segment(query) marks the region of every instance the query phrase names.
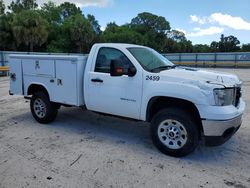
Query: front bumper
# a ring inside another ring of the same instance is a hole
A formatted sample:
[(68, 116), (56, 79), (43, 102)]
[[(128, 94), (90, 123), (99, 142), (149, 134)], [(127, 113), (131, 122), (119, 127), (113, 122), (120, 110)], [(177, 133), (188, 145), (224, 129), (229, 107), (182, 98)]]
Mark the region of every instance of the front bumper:
[(240, 127), (242, 122), (242, 115), (230, 120), (218, 121), (202, 121), (203, 125), (205, 141), (205, 144), (208, 146), (215, 146), (220, 145), (224, 143), (232, 137), (237, 131)]
[(240, 126), (242, 122), (242, 115), (240, 115), (235, 118), (228, 120), (204, 120), (202, 121), (204, 134), (206, 136), (222, 136), (225, 132), (227, 130), (232, 128), (236, 128)]
[[(242, 116), (245, 109), (245, 102), (241, 99), (239, 104), (237, 107), (231, 106), (233, 105), (226, 107), (209, 107), (208, 106), (209, 110), (205, 108), (202, 109), (205, 113), (201, 116), (203, 120), (202, 121), (203, 131), (205, 139), (205, 144), (211, 146), (220, 145), (224, 143), (234, 135), (234, 134), (239, 128), (242, 122)], [(210, 118), (213, 116), (215, 118)]]

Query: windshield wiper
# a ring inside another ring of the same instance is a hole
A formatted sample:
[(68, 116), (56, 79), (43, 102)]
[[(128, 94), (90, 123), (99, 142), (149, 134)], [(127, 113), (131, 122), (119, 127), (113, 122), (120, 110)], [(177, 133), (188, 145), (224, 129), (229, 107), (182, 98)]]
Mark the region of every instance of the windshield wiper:
[(154, 68), (149, 71), (153, 72), (154, 72), (154, 71), (159, 69), (161, 71), (165, 69), (172, 69), (178, 66), (176, 65), (165, 65), (167, 66), (162, 66)]

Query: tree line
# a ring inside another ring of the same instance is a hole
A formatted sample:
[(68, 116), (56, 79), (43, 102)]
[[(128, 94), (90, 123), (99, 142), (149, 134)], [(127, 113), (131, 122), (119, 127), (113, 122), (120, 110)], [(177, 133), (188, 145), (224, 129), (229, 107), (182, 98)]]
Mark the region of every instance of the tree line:
[(0, 0), (0, 51), (37, 51), (41, 52), (88, 53), (92, 45), (99, 42), (130, 43), (143, 45), (151, 47), (162, 53), (193, 52), (223, 52), (250, 51), (250, 44), (244, 44), (240, 46), (240, 42), (234, 35), (227, 36), (221, 35), (220, 41), (213, 41), (210, 45), (202, 44), (193, 45), (191, 41), (187, 39), (183, 32), (172, 29), (169, 22), (163, 17), (146, 12), (140, 13), (128, 23), (123, 25), (118, 25), (114, 22), (108, 23), (104, 31), (101, 31), (101, 27), (93, 14), (84, 15), (81, 9), (74, 4), (69, 2), (65, 2), (57, 6), (52, 0), (39, 7), (35, 0), (18, 0), (12, 1), (10, 5), (5, 5), (3, 0)]

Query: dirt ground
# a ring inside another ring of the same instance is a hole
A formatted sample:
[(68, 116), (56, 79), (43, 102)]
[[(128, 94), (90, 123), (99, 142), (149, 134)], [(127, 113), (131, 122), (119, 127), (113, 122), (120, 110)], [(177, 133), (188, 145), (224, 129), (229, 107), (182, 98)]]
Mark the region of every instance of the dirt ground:
[[(29, 108), (29, 102), (21, 97), (8, 95), (9, 79), (1, 77), (0, 82), (0, 188), (25, 187), (83, 187), (97, 188), (102, 187), (112, 188), (121, 187), (147, 187), (151, 188), (158, 187), (222, 187), (243, 188), (250, 187), (250, 124), (250, 108), (247, 106), (242, 127), (227, 143), (221, 146), (211, 148), (200, 145), (195, 152), (184, 158), (173, 158), (160, 153), (151, 142), (148, 123), (134, 122), (99, 115), (76, 108), (61, 108), (56, 121), (48, 125), (40, 125), (32, 118)], [(250, 105), (250, 69), (218, 69), (222, 71), (236, 73), (244, 81), (243, 92), (245, 101)]]

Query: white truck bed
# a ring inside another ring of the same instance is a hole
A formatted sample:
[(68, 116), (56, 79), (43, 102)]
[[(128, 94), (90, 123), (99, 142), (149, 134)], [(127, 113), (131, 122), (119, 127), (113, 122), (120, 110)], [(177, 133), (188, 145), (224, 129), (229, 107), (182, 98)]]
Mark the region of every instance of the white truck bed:
[(87, 56), (73, 56), (51, 55), (10, 55), (10, 71), (15, 73), (15, 75), (11, 75), (11, 92), (23, 95), (28, 97), (28, 93), (29, 87), (33, 84), (38, 83), (42, 84), (44, 88), (48, 91), (51, 101), (64, 104), (71, 105), (80, 106), (84, 105), (83, 80), (84, 76), (83, 76), (87, 60)]

